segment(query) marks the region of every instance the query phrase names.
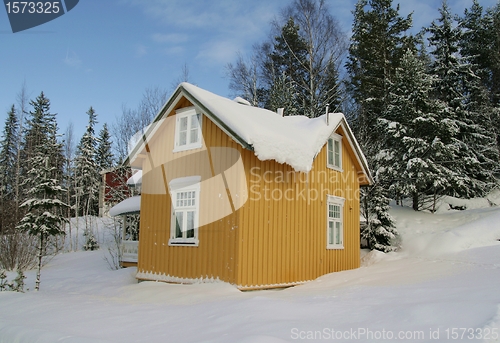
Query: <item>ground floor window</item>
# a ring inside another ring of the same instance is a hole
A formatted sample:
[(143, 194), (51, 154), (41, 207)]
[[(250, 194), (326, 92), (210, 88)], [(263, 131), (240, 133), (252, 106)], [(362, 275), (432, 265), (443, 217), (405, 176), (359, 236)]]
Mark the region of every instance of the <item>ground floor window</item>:
[(327, 249), (344, 249), (343, 241), (344, 237), (343, 226), (343, 207), (345, 199), (338, 197), (329, 195), (327, 198)]
[(138, 241), (139, 239), (140, 218), (140, 214), (128, 214), (124, 216), (123, 226), (124, 228), (123, 233), (123, 237), (122, 239), (126, 241)]
[(172, 207), (171, 236), (169, 242), (170, 245), (198, 245), (198, 231), (200, 192), (199, 177), (187, 177), (173, 180), (169, 183)]

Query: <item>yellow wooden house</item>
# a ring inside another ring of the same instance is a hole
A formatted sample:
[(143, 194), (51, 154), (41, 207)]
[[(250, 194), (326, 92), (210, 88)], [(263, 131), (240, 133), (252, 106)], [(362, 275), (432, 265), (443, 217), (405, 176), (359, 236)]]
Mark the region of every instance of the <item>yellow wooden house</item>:
[(227, 282), (242, 290), (282, 287), (300, 284), (328, 273), (355, 268), (360, 266), (359, 188), (371, 184), (371, 176), (364, 156), (343, 115), (338, 113), (325, 114), (313, 119), (302, 116), (283, 116), (283, 109), (277, 113), (252, 106), (242, 98), (228, 99), (183, 82), (158, 114), (154, 121), (140, 136), (128, 158), (131, 167), (142, 170), (140, 210), (140, 227), (137, 269), (137, 279), (184, 283), (207, 282)]

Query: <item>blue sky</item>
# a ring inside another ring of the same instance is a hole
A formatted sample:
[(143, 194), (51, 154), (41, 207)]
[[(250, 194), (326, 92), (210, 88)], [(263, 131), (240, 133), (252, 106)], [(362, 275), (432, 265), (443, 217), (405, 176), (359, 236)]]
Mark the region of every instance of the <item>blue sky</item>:
[[(80, 0), (79, 4), (71, 11), (52, 21), (32, 29), (12, 34), (5, 9), (0, 7), (0, 124), (2, 129), (9, 109), (24, 83), (32, 100), (43, 91), (51, 101), (52, 112), (57, 113), (60, 130), (64, 132), (69, 122), (73, 123), (77, 141), (83, 133), (87, 119), (86, 112), (92, 105), (98, 114), (98, 130), (105, 121), (111, 126), (121, 113), (123, 105), (133, 108), (139, 103), (146, 88), (158, 86), (173, 91), (172, 85), (181, 75), (182, 66), (187, 65), (189, 69), (190, 81), (205, 89), (224, 96), (229, 96), (228, 80), (225, 76), (225, 67), (228, 62), (233, 62), (239, 50), (244, 56), (251, 51), (252, 45), (263, 40), (269, 32), (269, 23), (291, 0), (212, 0)], [(401, 14), (406, 15), (414, 10), (414, 26), (418, 28), (425, 26), (438, 17), (439, 0), (401, 0)], [(326, 0), (332, 12), (347, 33), (351, 28), (355, 0)], [(447, 0), (455, 14), (462, 14), (464, 9), (471, 6), (473, 0)], [(497, 0), (479, 1), (485, 7), (493, 6)]]

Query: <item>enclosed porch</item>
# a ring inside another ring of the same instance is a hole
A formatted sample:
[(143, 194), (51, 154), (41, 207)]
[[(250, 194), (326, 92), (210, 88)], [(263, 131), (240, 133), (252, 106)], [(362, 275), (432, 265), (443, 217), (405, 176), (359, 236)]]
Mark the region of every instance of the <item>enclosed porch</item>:
[(136, 196), (126, 199), (111, 208), (109, 211), (110, 216), (116, 217), (120, 220), (122, 229), (121, 236), (121, 242), (119, 255), (120, 265), (124, 267), (136, 266), (138, 259), (138, 250), (140, 222), (140, 206), (141, 196)]

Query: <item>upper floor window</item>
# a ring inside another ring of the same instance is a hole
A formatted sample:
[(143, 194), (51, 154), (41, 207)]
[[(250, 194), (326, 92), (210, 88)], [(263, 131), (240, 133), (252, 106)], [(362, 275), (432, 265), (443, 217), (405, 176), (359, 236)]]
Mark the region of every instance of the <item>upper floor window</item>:
[(327, 145), (327, 167), (341, 171), (342, 171), (342, 136), (334, 133), (329, 137)]
[(202, 144), (201, 137), (201, 115), (197, 113), (194, 107), (190, 107), (177, 110), (176, 115), (175, 138), (175, 143), (174, 152), (192, 149), (201, 148)]

